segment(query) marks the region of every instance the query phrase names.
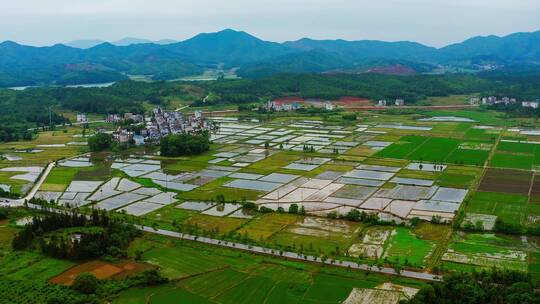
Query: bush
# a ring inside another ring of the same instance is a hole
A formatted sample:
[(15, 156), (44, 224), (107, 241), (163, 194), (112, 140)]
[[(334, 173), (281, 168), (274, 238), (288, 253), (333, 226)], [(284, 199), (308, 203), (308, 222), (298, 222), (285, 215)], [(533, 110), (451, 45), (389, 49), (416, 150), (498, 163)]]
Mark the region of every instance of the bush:
[(95, 293), (99, 285), (99, 282), (95, 276), (89, 273), (80, 273), (75, 279), (73, 283), (72, 288), (77, 291), (84, 294), (91, 294)]
[(262, 205), (259, 209), (259, 212), (262, 213), (270, 213), (274, 212), (274, 210), (270, 208), (263, 206)]
[(150, 270), (147, 270), (141, 273), (142, 282), (141, 283), (145, 286), (152, 286), (162, 284), (168, 282), (167, 278), (162, 277), (158, 270), (154, 269)]
[(289, 206), (288, 213), (293, 214), (298, 214), (299, 210), (299, 206), (296, 204), (292, 204)]

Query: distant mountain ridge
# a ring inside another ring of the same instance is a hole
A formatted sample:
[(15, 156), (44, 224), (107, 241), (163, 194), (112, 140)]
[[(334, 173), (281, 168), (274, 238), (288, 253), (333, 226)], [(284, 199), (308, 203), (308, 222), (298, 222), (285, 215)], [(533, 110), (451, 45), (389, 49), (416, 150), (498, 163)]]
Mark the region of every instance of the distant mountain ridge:
[[(181, 42), (163, 41), (158, 43), (136, 38), (127, 38), (111, 43), (98, 40), (82, 40), (69, 46), (60, 44), (47, 47), (24, 46), (10, 41), (0, 43), (0, 86), (38, 85), (47, 84), (75, 84), (81, 81), (98, 82), (125, 79), (127, 74), (147, 75), (156, 79), (172, 79), (201, 73), (205, 69), (221, 65), (225, 67), (240, 67), (238, 73), (243, 77), (261, 77), (281, 73), (319, 73), (332, 72), (353, 73), (368, 72), (383, 73), (387, 72), (408, 74), (426, 72), (442, 65), (473, 69), (486, 64), (489, 68), (540, 65), (540, 32), (517, 33), (502, 37), (494, 36), (476, 37), (438, 49), (418, 43), (405, 41), (389, 42), (370, 40), (351, 41), (341, 40), (315, 40), (307, 38), (281, 43), (262, 40), (245, 32), (228, 29), (215, 33), (202, 33)], [(77, 48), (72, 45), (82, 46)]]
[[(127, 46), (135, 44), (147, 44), (151, 43), (155, 44), (162, 45), (170, 44), (178, 42), (178, 41), (170, 39), (163, 39), (154, 41), (150, 40), (131, 37), (126, 37), (119, 40), (110, 42), (109, 43), (116, 46)], [(65, 43), (63, 44), (74, 48), (86, 49), (91, 48), (104, 43), (108, 43), (108, 41), (100, 39), (84, 39), (80, 40), (76, 40)]]

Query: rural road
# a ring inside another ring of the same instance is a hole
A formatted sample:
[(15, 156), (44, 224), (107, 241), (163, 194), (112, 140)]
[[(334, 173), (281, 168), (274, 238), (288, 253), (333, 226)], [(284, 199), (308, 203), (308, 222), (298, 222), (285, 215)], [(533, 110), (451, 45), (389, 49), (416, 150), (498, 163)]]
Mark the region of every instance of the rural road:
[[(254, 246), (204, 237), (196, 236), (163, 229), (156, 229), (146, 226), (136, 226), (141, 230), (145, 232), (197, 242), (251, 252), (259, 254), (271, 255), (277, 257), (305, 261), (315, 263), (330, 265), (337, 267), (347, 268), (368, 271), (378, 273), (428, 281), (441, 281), (439, 276), (428, 273), (404, 270), (399, 273), (393, 268), (386, 267), (380, 268), (373, 266), (346, 261), (332, 260), (333, 259), (323, 260), (319, 257), (300, 254), (294, 252), (280, 251), (274, 249), (258, 246)], [(34, 197), (36, 193), (55, 165), (54, 162), (48, 164), (30, 192), (23, 198), (15, 200), (3, 200), (0, 206), (9, 207), (19, 207), (24, 206), (24, 201), (29, 200)], [(33, 204), (27, 204), (28, 208), (37, 209), (42, 209), (42, 206)], [(48, 208), (49, 211), (58, 213), (66, 211), (54, 208)]]
[(398, 274), (394, 268), (385, 267), (381, 268), (364, 264), (358, 264), (353, 262), (333, 260), (329, 259), (324, 261), (319, 257), (300, 254), (294, 252), (280, 251), (273, 249), (257, 246), (252, 246), (240, 243), (230, 242), (204, 237), (200, 237), (162, 229), (155, 229), (151, 227), (143, 226), (137, 226), (143, 231), (160, 235), (198, 242), (213, 245), (252, 252), (259, 254), (263, 254), (310, 262), (330, 265), (338, 267), (355, 269), (390, 275), (394, 275), (409, 278), (430, 281), (438, 281), (442, 280), (439, 276), (427, 273), (404, 270)]
[[(96, 121), (79, 122), (71, 123), (72, 126), (82, 125), (84, 124), (99, 123), (103, 123), (107, 121), (105, 120), (94, 120)], [(33, 131), (41, 128), (39, 127), (34, 127), (36, 128), (32, 128), (26, 129), (29, 131)], [(60, 127), (65, 126), (62, 124), (57, 124), (59, 125), (55, 125), (55, 127)]]

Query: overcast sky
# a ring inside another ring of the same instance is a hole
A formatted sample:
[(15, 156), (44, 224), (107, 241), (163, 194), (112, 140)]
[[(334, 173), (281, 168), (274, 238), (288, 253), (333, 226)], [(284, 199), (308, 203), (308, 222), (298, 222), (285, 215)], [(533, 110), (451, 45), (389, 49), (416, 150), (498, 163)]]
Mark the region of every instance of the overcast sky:
[(0, 41), (11, 40), (26, 44), (45, 45), (81, 39), (102, 39), (113, 41), (127, 36), (151, 39), (171, 39), (182, 40), (201, 32), (211, 32), (229, 28), (246, 31), (262, 39), (281, 42), (306, 37), (317, 39), (332, 39), (341, 38), (349, 40), (374, 39), (387, 41), (410, 40), (438, 47), (463, 40), (478, 35), (504, 35), (514, 32), (540, 30), (540, 0), (12, 0), (2, 0), (0, 12)]

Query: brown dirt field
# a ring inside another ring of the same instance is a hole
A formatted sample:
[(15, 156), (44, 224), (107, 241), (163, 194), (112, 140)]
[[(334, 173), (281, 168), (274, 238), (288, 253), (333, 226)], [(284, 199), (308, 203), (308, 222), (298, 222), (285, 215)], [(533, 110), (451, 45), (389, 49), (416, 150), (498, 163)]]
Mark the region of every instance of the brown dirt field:
[(480, 184), (479, 190), (483, 191), (522, 194), (528, 195), (530, 183), (532, 176), (532, 172), (514, 170), (496, 169), (489, 168)]
[(365, 98), (353, 97), (342, 97), (341, 99), (335, 102), (337, 104), (345, 107), (346, 108), (350, 107), (365, 106), (371, 106), (375, 103), (373, 101)]
[(120, 278), (124, 278), (134, 274), (139, 273), (145, 270), (154, 268), (153, 266), (132, 261), (124, 261), (114, 264), (101, 261), (90, 261), (74, 266), (63, 273), (51, 279), (50, 282), (56, 284), (67, 285), (71, 285), (76, 277), (80, 274), (86, 272), (93, 274), (98, 279)]
[(534, 203), (535, 202), (540, 202), (540, 176), (538, 173), (535, 177), (532, 187), (531, 192), (531, 201), (533, 201), (533, 197), (535, 197)]

